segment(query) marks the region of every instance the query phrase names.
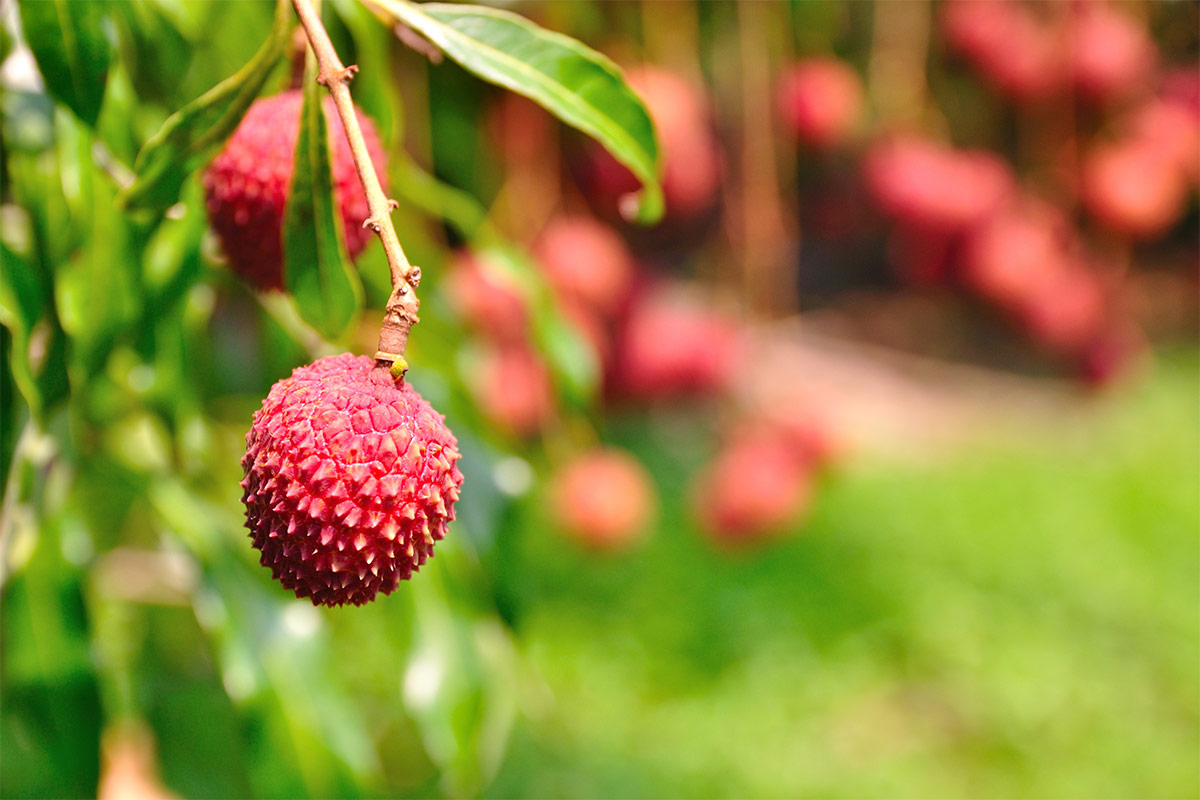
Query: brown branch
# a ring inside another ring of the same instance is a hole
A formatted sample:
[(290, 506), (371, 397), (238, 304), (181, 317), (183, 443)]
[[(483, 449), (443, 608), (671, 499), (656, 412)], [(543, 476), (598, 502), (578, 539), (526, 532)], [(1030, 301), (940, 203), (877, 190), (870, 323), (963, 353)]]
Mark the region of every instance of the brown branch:
[(393, 290), (387, 303), (375, 358), (378, 366), (390, 368), (395, 363), (401, 376), (406, 365), (403, 356), (411, 327), (418, 321), (419, 302), (415, 291), (420, 281), (420, 268), (409, 264), (397, 237), (390, 215), (397, 203), (384, 193), (367, 149), (347, 85), (358, 70), (357, 65), (343, 66), (321, 21), (310, 0), (292, 0), (318, 62), (317, 81), (329, 90), (344, 128), (356, 169), (367, 198), (370, 216), (364, 224), (379, 236), (390, 267)]

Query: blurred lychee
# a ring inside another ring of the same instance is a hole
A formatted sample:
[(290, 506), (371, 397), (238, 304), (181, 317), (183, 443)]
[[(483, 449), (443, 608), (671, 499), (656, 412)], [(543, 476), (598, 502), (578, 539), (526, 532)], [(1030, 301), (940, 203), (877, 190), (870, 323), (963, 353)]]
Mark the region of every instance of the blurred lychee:
[(630, 293), (634, 276), (633, 259), (621, 237), (610, 227), (587, 216), (561, 216), (549, 222), (542, 231), (534, 245), (534, 255), (561, 299), (609, 318), (615, 315)]
[(1084, 204), (1096, 220), (1113, 231), (1133, 238), (1146, 239), (1157, 237), (1169, 229), (1182, 213), (1187, 193), (1186, 177), (1178, 165), (1178, 157), (1159, 147), (1134, 139), (1095, 147), (1086, 155), (1082, 170), (1082, 192)]
[(518, 286), (496, 267), (489, 264), (480, 256), (462, 249), (453, 256), (445, 280), (446, 291), (451, 304), (459, 317), (478, 333), (499, 342), (518, 343), (526, 340), (529, 328), (529, 313), (526, 301)]
[(636, 399), (651, 400), (710, 393), (722, 390), (731, 378), (743, 348), (741, 327), (735, 320), (688, 292), (670, 288), (661, 287), (647, 292), (635, 300), (619, 339), (616, 368), (618, 389)]
[(581, 544), (595, 550), (610, 551), (627, 547), (643, 534), (655, 510), (656, 502), (653, 484), (645, 468), (628, 452), (611, 448), (601, 448), (582, 454), (564, 466), (554, 477), (550, 489), (550, 509), (556, 524)]
[(771, 437), (731, 438), (727, 445), (697, 477), (692, 488), (691, 499), (696, 516), (702, 528), (717, 541), (732, 544), (748, 544), (766, 539), (781, 532), (807, 510), (811, 495), (811, 471), (785, 441)]
[(850, 136), (862, 111), (863, 91), (861, 82), (856, 72), (848, 64), (833, 58), (812, 58), (797, 62), (785, 70), (780, 78), (776, 92), (776, 102), (780, 116), (788, 132), (810, 147), (824, 149), (844, 141)]
[(1069, 24), (1068, 55), (1075, 88), (1085, 98), (1100, 103), (1123, 99), (1148, 86), (1157, 62), (1157, 51), (1144, 25), (1127, 14), (1104, 2), (1093, 1), (1080, 3), (1073, 6)]
[(883, 213), (903, 225), (930, 232), (956, 233), (980, 221), (997, 208), (1014, 190), (1015, 180), (1008, 166), (999, 157), (984, 151), (955, 150), (932, 141), (913, 137), (898, 137), (875, 143), (866, 154), (862, 167), (866, 187), (873, 200)]
[(1065, 73), (1059, 32), (1053, 21), (1036, 18), (1031, 8), (1009, 0), (953, 0), (943, 6), (942, 29), (950, 48), (972, 64), (983, 79), (1005, 96), (1021, 102), (1045, 100), (1063, 86)]
[(515, 344), (505, 344), (487, 348), (470, 377), (473, 392), (484, 415), (507, 432), (518, 437), (528, 437), (537, 433), (554, 417), (555, 407), (553, 387), (548, 368), (540, 356), (527, 345)]

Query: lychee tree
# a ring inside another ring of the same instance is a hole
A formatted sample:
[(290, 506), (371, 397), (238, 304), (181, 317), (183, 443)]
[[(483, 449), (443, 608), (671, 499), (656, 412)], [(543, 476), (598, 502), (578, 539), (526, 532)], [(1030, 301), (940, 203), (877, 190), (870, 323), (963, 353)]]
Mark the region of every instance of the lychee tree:
[[(152, 747), (168, 750), (194, 738), (150, 676), (162, 673), (209, 704), (213, 730), (252, 727), (252, 752), (234, 752), (239, 736), (207, 736), (203, 758), (231, 766), (213, 784), (225, 794), (337, 795), (405, 791), (474, 793), (497, 766), (514, 710), (515, 657), (475, 556), (496, 490), (480, 480), (473, 500), (469, 461), (486, 465), (489, 433), (454, 371), (455, 320), (432, 309), (428, 344), (414, 333), (423, 263), (433, 282), (444, 252), (425, 221), (445, 222), (465, 245), (504, 263), (530, 298), (531, 327), (559, 391), (581, 404), (596, 386), (596, 368), (523, 251), (499, 235), (478, 201), (426, 171), (402, 148), (406, 71), (446, 57), (477, 78), (523, 95), (598, 142), (642, 183), (622, 206), (631, 219), (650, 223), (662, 213), (658, 147), (650, 117), (613, 62), (579, 42), (496, 8), (387, 0), (238, 4), (90, 3), (24, 2), (4, 25), (4, 53), (24, 65), (4, 95), (0, 304), (3, 326), (2, 551), (6, 756), (48, 765), (8, 790), (86, 796), (125, 759), (148, 766), (142, 777), (154, 788)], [(406, 591), (360, 609), (318, 611), (270, 582), (258, 559), (288, 588), (320, 605), (362, 604), (413, 576), (445, 536), (435, 558)], [(403, 776), (387, 772), (381, 747), (405, 748)], [(178, 663), (150, 663), (163, 635), (173, 639)], [(47, 719), (40, 731), (15, 734), (12, 720)], [(362, 320), (368, 307), (383, 310), (377, 338)], [(239, 491), (256, 553), (246, 546)]]

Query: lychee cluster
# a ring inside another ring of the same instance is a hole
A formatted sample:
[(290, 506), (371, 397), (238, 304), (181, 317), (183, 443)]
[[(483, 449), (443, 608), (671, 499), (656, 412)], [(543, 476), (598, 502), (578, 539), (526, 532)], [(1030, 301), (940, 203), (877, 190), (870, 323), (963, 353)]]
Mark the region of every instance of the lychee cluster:
[(445, 536), (464, 477), (456, 465), (460, 457), (456, 440), (442, 418), (408, 383), (398, 385), (368, 357), (345, 354), (320, 359), (275, 384), (253, 419), (242, 464), (245, 512), (254, 547), (261, 551), (261, 561), (283, 585), (318, 605), (364, 604), (380, 593), (389, 594), (432, 556), (434, 543)]
[[(224, 148), (202, 175), (210, 219), (233, 271), (252, 286), (261, 290), (276, 290), (284, 288), (281, 235), (285, 207), (289, 197), (303, 98), (301, 90), (292, 90), (254, 102)], [(330, 97), (322, 105), (328, 125), (333, 187), (342, 221), (345, 245), (352, 259), (362, 251), (372, 234), (362, 226), (369, 215), (367, 200), (358, 177), (342, 124)], [(386, 157), (372, 121), (355, 110), (374, 168), (386, 186)]]

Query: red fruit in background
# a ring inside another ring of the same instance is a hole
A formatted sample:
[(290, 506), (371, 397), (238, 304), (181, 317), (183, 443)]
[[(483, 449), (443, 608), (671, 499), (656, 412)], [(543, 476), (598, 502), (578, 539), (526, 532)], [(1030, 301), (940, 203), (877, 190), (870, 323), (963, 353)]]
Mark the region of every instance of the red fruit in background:
[(949, 47), (970, 62), (986, 81), (1002, 93), (1018, 101), (1044, 100), (1063, 86), (1064, 70), (1060, 37), (1054, 26), (1035, 17), (1029, 7), (1007, 0), (954, 0), (943, 6), (942, 29)]
[(1067, 268), (1068, 254), (1052, 217), (1026, 207), (1014, 206), (1003, 210), (971, 232), (964, 245), (961, 257), (962, 278), (965, 284), (978, 295), (1010, 311), (1020, 308), (1027, 299)]
[(1181, 106), (1191, 112), (1194, 117), (1200, 117), (1200, 65), (1193, 64), (1189, 66), (1172, 68), (1163, 75), (1160, 84), (1159, 95), (1164, 101)]
[[(297, 89), (254, 102), (224, 148), (204, 173), (203, 180), (210, 219), (233, 271), (250, 284), (261, 290), (283, 289), (281, 226), (290, 188), (303, 96)], [(356, 171), (343, 128), (330, 97), (323, 104), (330, 145), (333, 188), (342, 218), (344, 239), (351, 258), (358, 256), (373, 234), (361, 226), (369, 215), (367, 201)], [(372, 121), (356, 110), (370, 157), (386, 187), (386, 157)]]
[(787, 130), (802, 142), (812, 147), (823, 149), (842, 142), (849, 138), (862, 111), (863, 99), (863, 87), (857, 73), (845, 63), (833, 58), (812, 58), (795, 63), (782, 74), (778, 84), (776, 98), (779, 114)]
[(538, 355), (526, 345), (507, 344), (487, 351), (472, 378), (472, 388), (482, 411), (491, 421), (515, 436), (524, 437), (536, 434), (552, 419), (555, 409), (554, 393), (548, 368)]
[(534, 244), (533, 252), (552, 285), (563, 300), (610, 318), (616, 314), (631, 292), (634, 275), (634, 262), (623, 240), (611, 227), (588, 217), (578, 216), (562, 216), (548, 223)]
[(1174, 164), (1189, 183), (1194, 184), (1200, 182), (1200, 111), (1184, 103), (1153, 99), (1141, 105), (1131, 113), (1125, 122), (1128, 138), (1135, 140), (1148, 150), (1155, 151)]
[[(712, 130), (711, 114), (702, 91), (684, 79), (664, 69), (648, 66), (626, 72), (627, 81), (643, 101), (655, 125), (664, 165), (662, 179), (667, 215), (675, 218), (690, 219), (709, 209), (715, 201), (721, 180), (722, 162), (719, 144)], [(617, 209), (622, 198), (638, 190), (641, 184), (632, 173), (598, 145), (593, 145), (590, 150), (585, 179), (590, 193), (607, 206)]]
[(742, 349), (741, 327), (733, 320), (684, 292), (659, 289), (643, 296), (634, 303), (621, 336), (617, 359), (618, 387), (635, 398), (649, 400), (713, 392), (723, 389), (731, 377)]
[(775, 438), (733, 438), (693, 483), (692, 502), (698, 520), (705, 531), (719, 541), (731, 543), (748, 543), (762, 540), (776, 534), (806, 510), (811, 494), (811, 472), (785, 441)]
[(1148, 86), (1157, 61), (1157, 51), (1143, 24), (1105, 3), (1087, 2), (1075, 6), (1069, 20), (1067, 53), (1076, 90), (1083, 96), (1093, 101), (1103, 103), (1125, 98)]
[(1024, 298), (1021, 306), (1017, 311), (1030, 337), (1039, 344), (1054, 353), (1069, 355), (1079, 352), (1086, 342), (1094, 338), (1107, 321), (1108, 305), (1104, 290), (1096, 276), (1081, 265), (1074, 265), (1050, 276)]
[(497, 269), (490, 267), (478, 256), (468, 251), (459, 251), (453, 256), (446, 278), (446, 291), (451, 304), (459, 316), (475, 331), (496, 341), (510, 343), (526, 341), (529, 326), (529, 314), (526, 301), (519, 288)]
[(344, 354), (315, 361), (275, 384), (254, 417), (242, 463), (247, 525), (262, 562), (285, 587), (319, 605), (361, 604), (392, 591), (431, 557), (435, 541), (444, 537), (462, 484), (456, 440), (438, 413), (407, 383), (397, 386), (385, 369), (376, 369), (371, 358)]
[(1000, 206), (1014, 191), (1015, 181), (1007, 164), (993, 154), (983, 151), (960, 151), (923, 139), (906, 137), (880, 141), (871, 146), (863, 161), (863, 174), (867, 191), (882, 212), (899, 223), (923, 231), (950, 234), (956, 233), (982, 220)]
[(1087, 154), (1082, 169), (1081, 181), (1083, 202), (1093, 217), (1101, 224), (1115, 232), (1135, 238), (1154, 238), (1168, 230), (1182, 213), (1187, 193), (1186, 179), (1171, 153), (1137, 140), (1096, 147)]
[(504, 158), (511, 161), (524, 162), (543, 157), (549, 144), (552, 127), (552, 118), (548, 112), (536, 103), (512, 92), (504, 92), (489, 112), (487, 119), (488, 140)]
[(628, 546), (644, 532), (654, 512), (656, 503), (653, 484), (646, 470), (631, 454), (615, 449), (597, 449), (578, 457), (562, 468), (553, 479), (550, 491), (551, 510), (557, 525), (579, 542), (595, 550), (613, 550)]

